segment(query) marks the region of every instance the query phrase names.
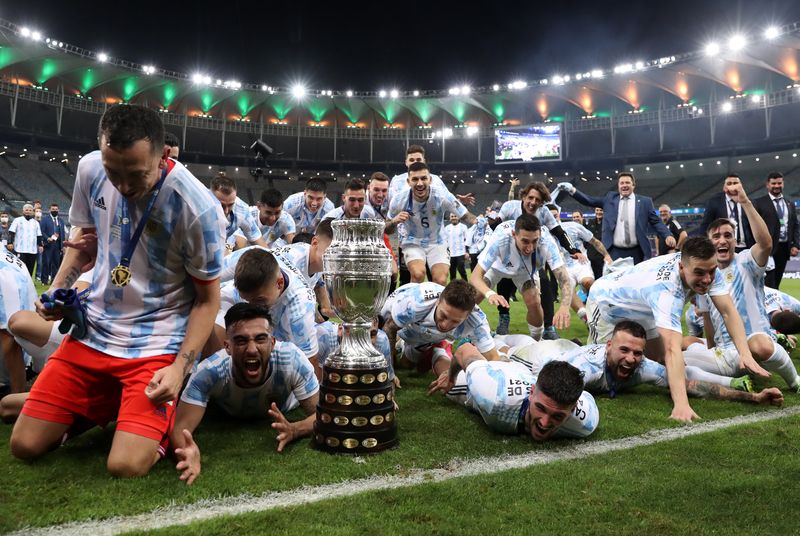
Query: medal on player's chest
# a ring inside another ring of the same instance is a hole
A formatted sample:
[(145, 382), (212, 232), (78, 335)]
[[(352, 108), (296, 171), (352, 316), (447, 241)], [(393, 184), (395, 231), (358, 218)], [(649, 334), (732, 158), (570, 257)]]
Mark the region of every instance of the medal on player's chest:
[(118, 287), (124, 287), (128, 285), (132, 277), (132, 273), (129, 267), (120, 264), (111, 270), (111, 278), (112, 284)]

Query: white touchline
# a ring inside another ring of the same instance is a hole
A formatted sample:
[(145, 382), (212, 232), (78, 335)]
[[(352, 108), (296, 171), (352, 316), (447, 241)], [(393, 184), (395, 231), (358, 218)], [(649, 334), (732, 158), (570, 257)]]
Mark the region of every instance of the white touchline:
[(735, 426), (772, 420), (800, 414), (800, 405), (785, 409), (763, 412), (672, 428), (653, 431), (637, 436), (613, 440), (582, 442), (556, 450), (538, 451), (496, 458), (481, 458), (469, 460), (454, 459), (444, 468), (413, 471), (403, 476), (377, 475), (368, 478), (253, 496), (248, 494), (218, 499), (202, 500), (192, 504), (164, 507), (148, 513), (93, 521), (76, 522), (40, 528), (27, 528), (11, 534), (18, 535), (45, 535), (60, 534), (80, 536), (117, 534), (133, 530), (149, 530), (185, 524), (224, 516), (264, 511), (325, 500), (346, 497), (365, 492), (395, 489), (477, 475), (495, 474), (507, 470), (525, 468), (649, 445), (707, 433)]

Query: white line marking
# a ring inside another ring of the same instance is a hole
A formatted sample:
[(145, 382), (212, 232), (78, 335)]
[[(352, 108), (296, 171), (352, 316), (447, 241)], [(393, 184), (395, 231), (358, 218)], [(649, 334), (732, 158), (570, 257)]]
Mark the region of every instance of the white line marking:
[(493, 474), (513, 469), (518, 469), (634, 448), (712, 432), (734, 426), (769, 421), (800, 414), (800, 405), (789, 408), (700, 423), (692, 425), (653, 431), (641, 435), (621, 439), (579, 443), (556, 450), (531, 452), (497, 458), (481, 458), (469, 460), (452, 459), (445, 468), (414, 471), (404, 476), (376, 475), (368, 478), (280, 492), (272, 492), (257, 496), (247, 494), (224, 498), (203, 500), (188, 505), (168, 506), (143, 514), (92, 521), (70, 523), (41, 528), (27, 528), (11, 534), (18, 535), (110, 535), (132, 530), (150, 530), (216, 518), (222, 516), (257, 512), (344, 497), (366, 492), (395, 489), (477, 475)]

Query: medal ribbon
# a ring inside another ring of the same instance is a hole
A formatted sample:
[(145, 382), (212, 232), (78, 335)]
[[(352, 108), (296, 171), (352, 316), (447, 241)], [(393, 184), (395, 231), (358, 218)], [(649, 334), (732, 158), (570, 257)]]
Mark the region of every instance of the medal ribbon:
[(119, 265), (129, 269), (132, 256), (151, 213), (171, 166), (167, 166), (162, 172), (162, 176), (154, 187), (150, 198), (132, 237), (129, 238), (130, 230), (130, 223), (128, 205), (128, 198), (123, 198), (122, 208), (121, 237), (122, 247), (123, 253)]

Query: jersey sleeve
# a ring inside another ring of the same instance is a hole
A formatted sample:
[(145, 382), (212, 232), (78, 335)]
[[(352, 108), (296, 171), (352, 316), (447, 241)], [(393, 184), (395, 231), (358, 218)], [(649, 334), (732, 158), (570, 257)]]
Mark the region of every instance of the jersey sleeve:
[(468, 319), (472, 341), (480, 353), (485, 353), (495, 348), (495, 344), (491, 332), (486, 315), (476, 306)]
[(488, 271), (496, 259), (500, 258), (500, 251), (507, 241), (504, 237), (498, 237), (495, 239), (490, 241), (489, 245), (478, 255), (478, 264), (484, 271)]
[(543, 208), (537, 211), (537, 216), (539, 216), (541, 224), (549, 229), (552, 229), (559, 225), (559, 223), (550, 211), (550, 210), (545, 207), (541, 207)]
[(252, 242), (261, 238), (262, 234), (259, 228), (257, 219), (253, 215), (250, 210), (250, 208), (246, 203), (237, 197), (236, 203), (236, 207), (240, 214), (239, 228), (244, 234), (248, 241)]
[(180, 401), (186, 403), (198, 406), (206, 407), (210, 398), (211, 392), (218, 379), (218, 375), (213, 365), (217, 360), (212, 357), (201, 362), (196, 371), (191, 376), (181, 396)]
[(503, 203), (498, 214), (499, 219), (502, 221), (506, 221), (512, 219), (514, 210), (514, 201), (507, 201)]
[(446, 190), (443, 194), (443, 208), (452, 213), (456, 214), (459, 219), (466, 215), (468, 211), (464, 206), (453, 194)]
[(595, 237), (591, 232), (591, 231), (582, 225), (577, 225), (573, 227), (576, 230), (576, 234), (580, 240), (587, 244)]
[(194, 278), (203, 281), (210, 281), (218, 278), (222, 270), (225, 247), (225, 221), (218, 218), (217, 206), (209, 204), (187, 225), (183, 238), (181, 236), (185, 270)]
[(662, 365), (656, 362), (646, 358), (643, 358), (641, 364), (637, 369), (634, 376), (636, 383), (654, 385), (660, 387), (668, 387), (668, 384), (666, 368)]
[(14, 218), (11, 223), (9, 227), (9, 231), (10, 233), (14, 233), (18, 232), (17, 230), (19, 218)]
[(79, 161), (76, 173), (76, 178), (73, 190), (69, 214), (69, 221), (72, 226), (81, 228), (88, 227), (94, 227), (90, 203), (90, 181), (88, 175), (89, 162), (85, 157)]
[(294, 345), (290, 345), (294, 354), (292, 360), (294, 367), (294, 373), (292, 381), (292, 391), (296, 399), (299, 401), (305, 400), (315, 394), (319, 391), (319, 384), (315, 375), (313, 366), (300, 350)]
[(664, 286), (660, 285), (652, 288), (648, 295), (648, 300), (653, 312), (656, 327), (662, 328), (682, 333), (681, 321), (684, 305), (684, 301), (678, 298)]
[(296, 234), (296, 225), (293, 218), (289, 214), (282, 212), (280, 216), (276, 225), (276, 236), (279, 238), (283, 237), (284, 238), (289, 234)]
[(564, 261), (560, 251), (560, 248), (558, 243), (552, 235), (549, 233), (541, 233), (540, 243), (538, 247), (538, 252), (549, 266), (552, 271), (564, 265)]

